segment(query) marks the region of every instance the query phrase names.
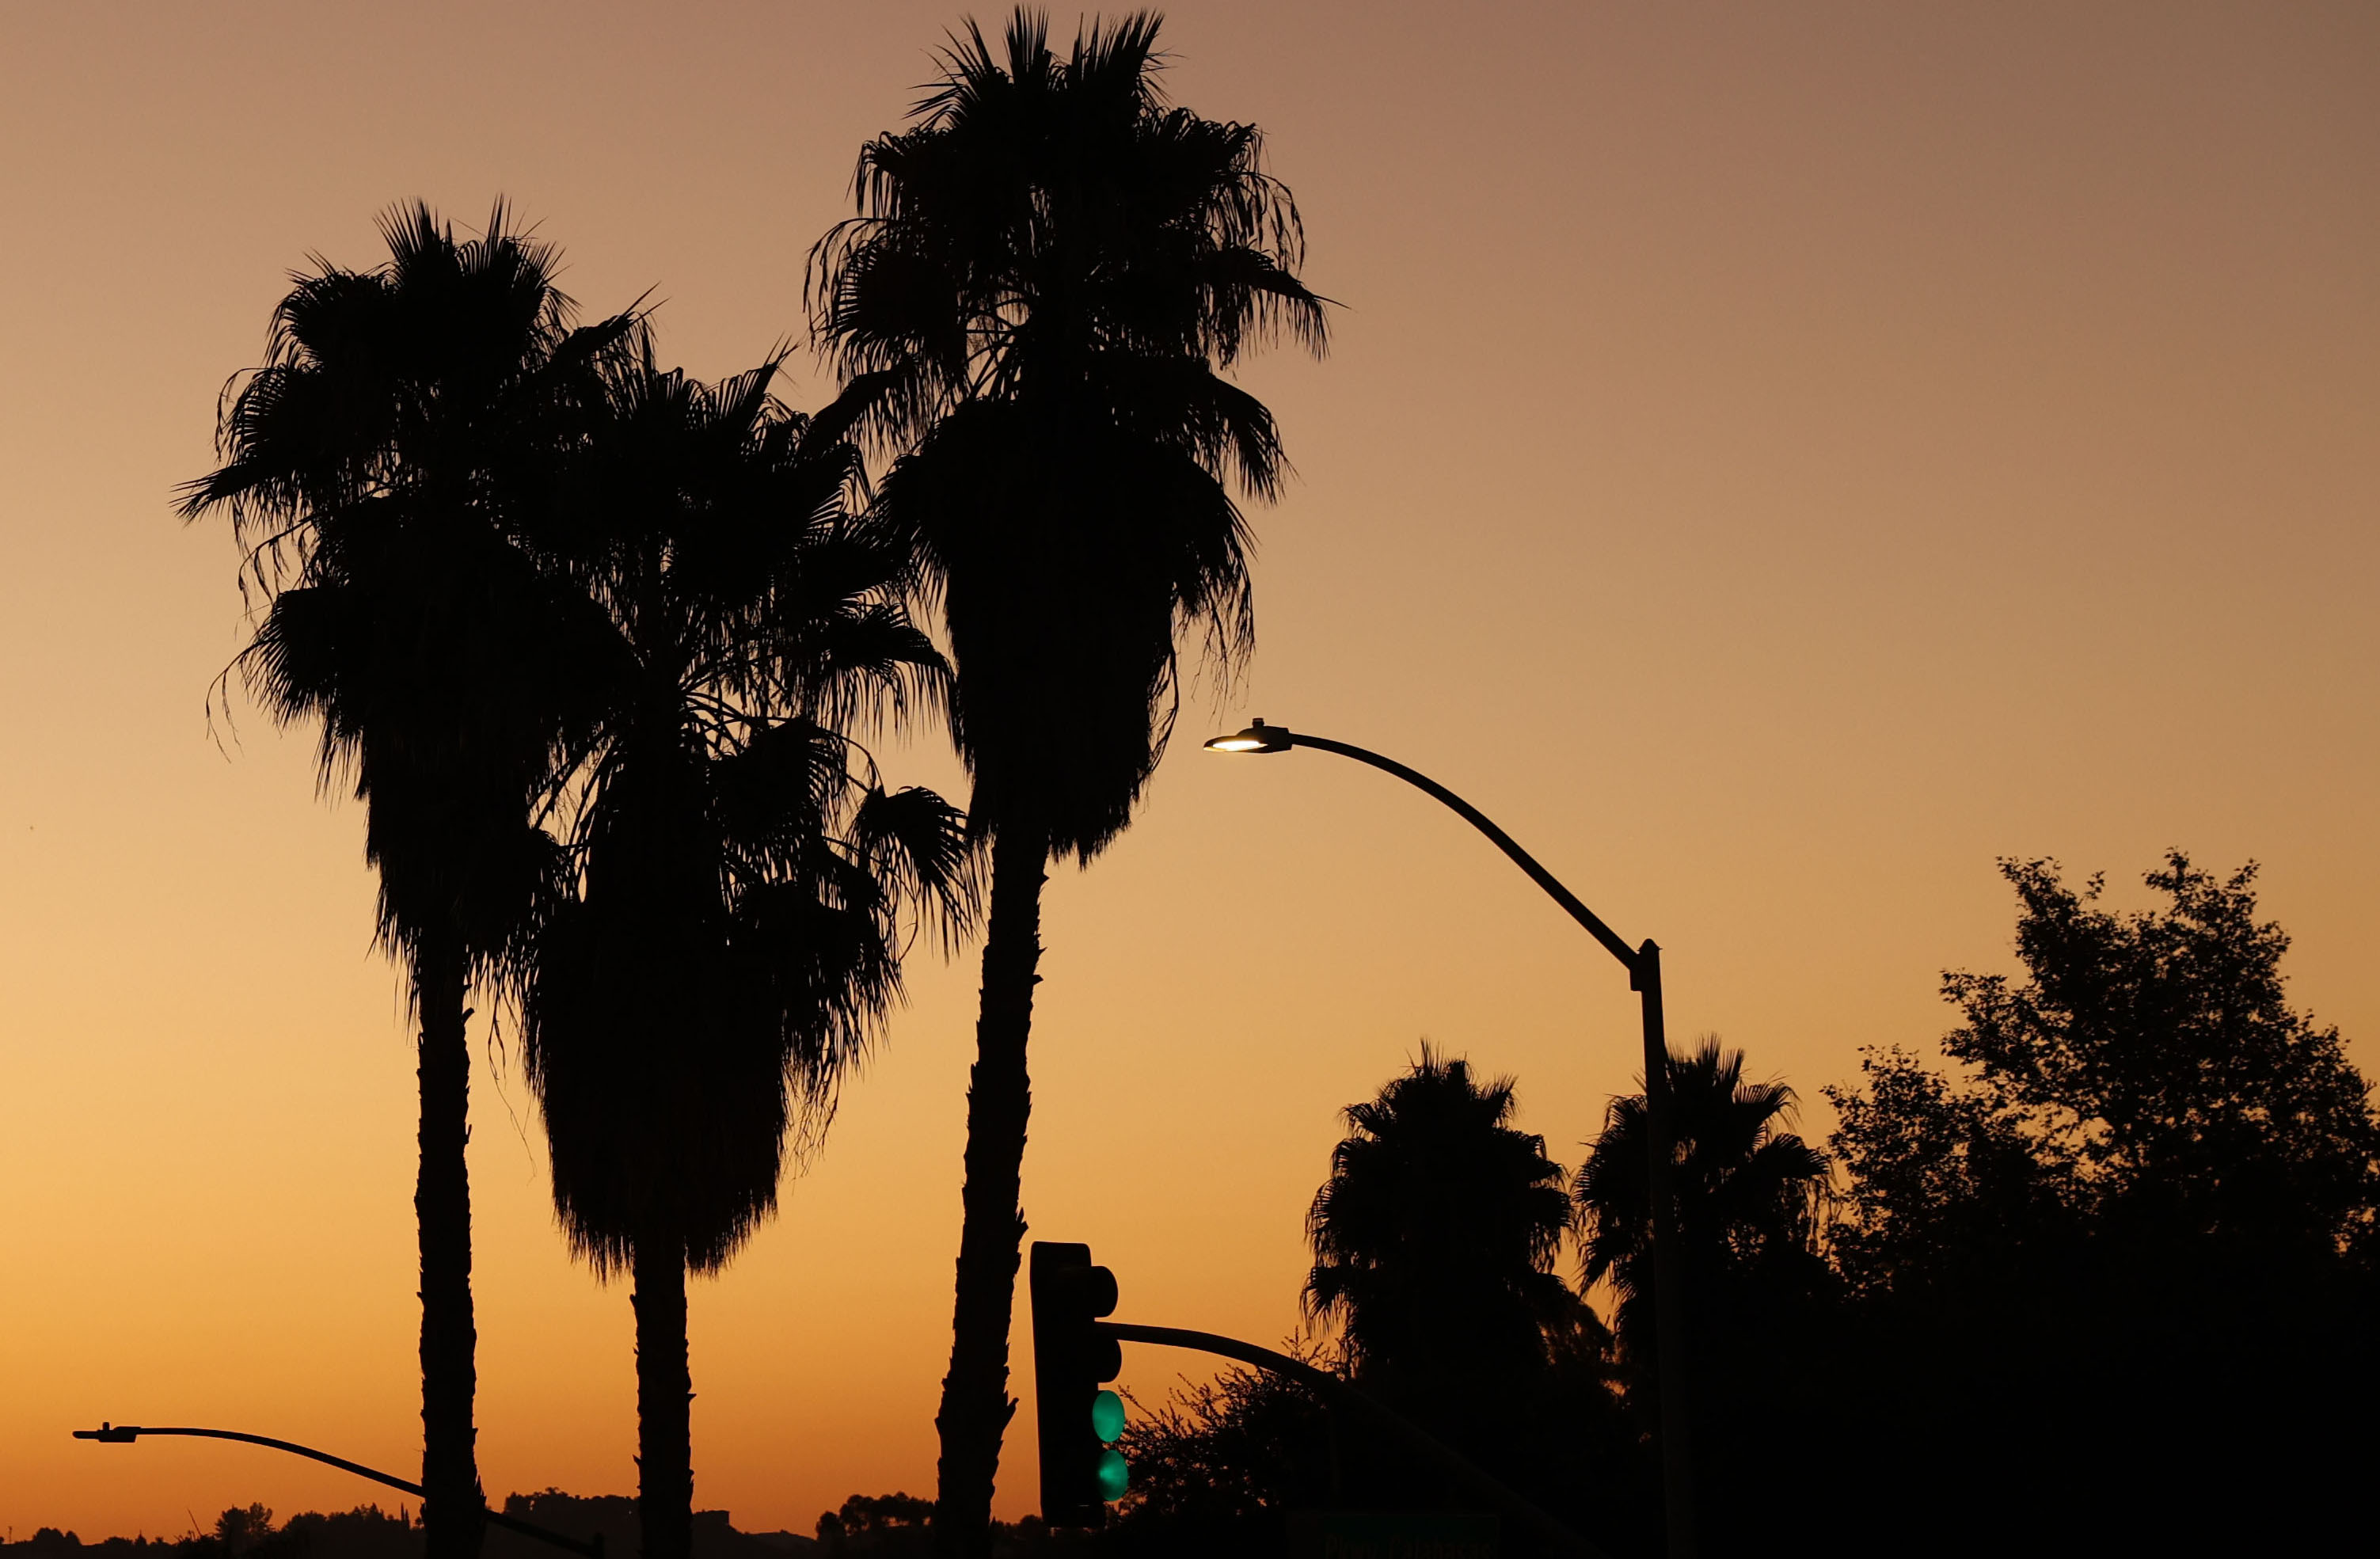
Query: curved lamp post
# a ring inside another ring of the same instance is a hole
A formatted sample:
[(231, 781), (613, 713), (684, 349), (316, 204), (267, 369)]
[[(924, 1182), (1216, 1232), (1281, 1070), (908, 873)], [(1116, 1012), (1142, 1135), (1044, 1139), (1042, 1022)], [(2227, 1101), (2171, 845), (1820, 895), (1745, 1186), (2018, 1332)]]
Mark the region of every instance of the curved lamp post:
[(1271, 754), (1304, 747), (1339, 754), (1394, 775), (1440, 801), (1488, 837), (1630, 972), (1631, 987), (1640, 994), (1647, 1108), (1648, 1193), (1651, 1208), (1656, 1327), (1669, 1559), (1692, 1559), (1694, 1550), (1687, 1394), (1684, 1296), (1676, 1240), (1672, 1111), (1668, 1074), (1659, 949), (1650, 938), (1633, 948), (1498, 825), (1453, 792), (1404, 764), (1354, 745), (1268, 725), (1259, 718), (1241, 732), (1210, 739), (1203, 746), (1219, 752)]
[[(108, 1443), (134, 1443), (142, 1436), (173, 1436), (217, 1439), (258, 1445), (315, 1460), (421, 1498), (425, 1493), (420, 1484), (317, 1449), (272, 1437), (212, 1428), (117, 1425), (104, 1421), (97, 1430), (73, 1430), (71, 1437)], [(589, 1559), (605, 1559), (604, 1542), (600, 1533), (585, 1542), (482, 1505), (479, 1512), (480, 1519)]]

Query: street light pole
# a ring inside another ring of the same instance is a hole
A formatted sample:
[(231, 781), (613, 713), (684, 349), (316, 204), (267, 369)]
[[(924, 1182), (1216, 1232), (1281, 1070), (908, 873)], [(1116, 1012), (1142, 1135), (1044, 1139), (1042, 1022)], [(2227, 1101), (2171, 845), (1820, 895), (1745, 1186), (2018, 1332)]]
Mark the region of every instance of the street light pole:
[(1492, 842), (1625, 968), (1640, 998), (1646, 1097), (1648, 1196), (1651, 1214), (1656, 1337), (1668, 1555), (1672, 1559), (1693, 1559), (1695, 1550), (1690, 1444), (1684, 1282), (1677, 1248), (1672, 1099), (1668, 1072), (1659, 946), (1650, 939), (1633, 948), (1494, 822), (1456, 794), (1405, 764), (1354, 745), (1268, 725), (1259, 718), (1242, 732), (1207, 741), (1209, 750), (1237, 753), (1279, 753), (1304, 747), (1331, 752), (1381, 770), (1420, 789), (1460, 815)]

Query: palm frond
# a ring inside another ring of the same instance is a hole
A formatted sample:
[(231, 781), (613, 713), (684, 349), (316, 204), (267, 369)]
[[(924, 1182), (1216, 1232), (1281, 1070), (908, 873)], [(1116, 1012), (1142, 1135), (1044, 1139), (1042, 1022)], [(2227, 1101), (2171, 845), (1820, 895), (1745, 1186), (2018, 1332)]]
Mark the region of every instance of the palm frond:
[(854, 213), (812, 250), (805, 286), (813, 335), (844, 381), (820, 424), (892, 458), (870, 518), (917, 560), (906, 603), (942, 614), (953, 660), (952, 725), (973, 780), (969, 822), (980, 834), (1025, 805), (1050, 825), (1055, 848), (1088, 859), (1123, 828), (1164, 746), (1180, 694), (1177, 639), (1196, 635), (1225, 682), (1252, 639), (1247, 529), (1230, 491), (1272, 500), (1289, 469), (1270, 411), (1219, 372), (1256, 343), (1283, 335), (1318, 353), (1327, 345), (1326, 302), (1299, 281), (1304, 231), (1289, 191), (1263, 170), (1263, 138), (1250, 126), (1208, 120), (1166, 104), (1156, 14), (1084, 23), (1067, 50), (1053, 49), (1044, 16), (1019, 8), (996, 42), (972, 22), (953, 33), (907, 126), (864, 146), (853, 177)]
[[(578, 1250), (603, 1272), (620, 1268), (645, 1229), (672, 1230), (698, 1271), (724, 1262), (774, 1207), (783, 1175), (822, 1142), (844, 1077), (864, 1058), (902, 992), (901, 960), (910, 924), (929, 924), (946, 944), (971, 923), (976, 892), (961, 820), (929, 792), (884, 793), (859, 736), (890, 706), (896, 718), (940, 697), (947, 667), (904, 610), (905, 555), (850, 511), (864, 488), (859, 453), (769, 394), (783, 356), (715, 384), (660, 367), (646, 332), (633, 353), (611, 356), (562, 478), (557, 526), (539, 538), (547, 564), (594, 606), (616, 654), (583, 654), (593, 737), (574, 754), (563, 825), (576, 853), (572, 889), (543, 925), (521, 998), (523, 1053), (547, 1117), (558, 1206)], [(741, 1148), (710, 1139), (750, 1133)]]

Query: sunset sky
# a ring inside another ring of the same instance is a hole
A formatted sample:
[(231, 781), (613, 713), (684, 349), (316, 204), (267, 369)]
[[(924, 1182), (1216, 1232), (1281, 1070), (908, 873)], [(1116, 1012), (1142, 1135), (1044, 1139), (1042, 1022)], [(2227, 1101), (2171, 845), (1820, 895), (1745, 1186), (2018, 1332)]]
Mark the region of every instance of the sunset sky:
[[(1940, 970), (2010, 968), (2012, 903), (1994, 858), (2055, 856), (2128, 907), (2168, 845), (2219, 869), (2262, 860), (2265, 909), (2294, 934), (2291, 993), (2380, 1072), (2380, 9), (2365, 4), (1389, 5), (1188, 1), (1167, 7), (1174, 95), (1206, 116), (1257, 122), (1306, 219), (1309, 282), (1340, 303), (1328, 360), (1271, 353), (1243, 376), (1279, 413), (1298, 476), (1257, 526), (1258, 651), (1240, 684), (1197, 688), (1139, 823), (1089, 871), (1058, 871), (1048, 896), (1024, 1199), (1033, 1237), (1087, 1240), (1121, 1278), (1122, 1318), (1277, 1340), (1298, 1330), (1304, 1214), (1352, 1102), (1431, 1042), (1519, 1080), (1525, 1124), (1567, 1164), (1638, 1069), (1626, 976), (1488, 846), (1416, 792), (1327, 754), (1222, 759), (1196, 740), (1257, 714), (1402, 757), (1495, 815), (1624, 935), (1664, 944), (1673, 1036), (1716, 1032), (1803, 1091), (1810, 1132), (1865, 1045), (1929, 1046), (1948, 1025)], [(0, 1529), (174, 1534), (233, 1504), (341, 1510), (387, 1491), (243, 1446), (72, 1442), (102, 1419), (246, 1429), (418, 1476), (412, 1047), (392, 965), (372, 950), (360, 807), (317, 800), (311, 739), (208, 692), (246, 632), (227, 527), (177, 522), (172, 489), (209, 468), (218, 390), (261, 354), (269, 311), (308, 255), (371, 265), (380, 212), (418, 196), (469, 226), (501, 196), (567, 253), (565, 286), (592, 312), (652, 293), (664, 355), (715, 378), (801, 337), (804, 256), (847, 203), (856, 149), (904, 119), (954, 4), (41, 5), (0, 5), (0, 275), (13, 317), (0, 371)], [(973, 954), (912, 962), (910, 999), (778, 1220), (692, 1301), (696, 1498), (747, 1529), (803, 1530), (850, 1492), (931, 1492), (976, 987)], [(631, 1492), (636, 1424), (628, 1297), (572, 1261), (552, 1218), (533, 1101), (474, 1019), (480, 1465), (488, 1492)], [(1029, 1405), (1009, 1433), (997, 1512), (1036, 1507)], [(1197, 1358), (1134, 1346), (1125, 1383), (1153, 1402)], [(959, 783), (931, 737), (888, 759), (902, 778)], [(806, 350), (783, 386), (796, 406), (829, 393)]]

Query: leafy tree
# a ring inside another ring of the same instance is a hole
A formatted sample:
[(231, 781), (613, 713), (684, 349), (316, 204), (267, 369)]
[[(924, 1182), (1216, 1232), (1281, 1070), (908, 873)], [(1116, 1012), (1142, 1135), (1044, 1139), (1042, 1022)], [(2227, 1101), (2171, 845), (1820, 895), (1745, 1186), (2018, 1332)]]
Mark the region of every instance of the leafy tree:
[(1318, 353), (1324, 343), (1323, 302), (1297, 279), (1303, 238), (1290, 193), (1263, 171), (1259, 132), (1164, 104), (1154, 15), (1087, 25), (1064, 56), (1050, 50), (1044, 19), (1019, 10), (998, 54), (972, 23), (943, 56), (944, 73), (907, 129), (869, 141), (858, 159), (857, 215), (829, 232), (812, 257), (817, 333), (841, 368), (845, 389), (822, 420), (901, 452), (880, 492), (880, 512), (915, 554), (922, 591), (939, 603), (955, 664), (953, 735), (972, 775), (971, 827), (991, 840), (993, 877), (969, 1118), (952, 1358), (941, 1404), (937, 1538), (947, 1553), (983, 1553), (1001, 1440), (1009, 1416), (1007, 1341), (1021, 1231), (1017, 1185), (1030, 1105), (1026, 1060), (1044, 871), (1054, 856), (1088, 861), (1124, 828), (1170, 732), (1182, 635), (1202, 630), (1220, 665), (1231, 665), (1251, 633), (1245, 524), (1231, 492), (1271, 498), (1285, 469), (1274, 420), (1262, 404), (1221, 376), (1245, 349), (1285, 331)]
[(1942, 1041), (1945, 1054), (1973, 1070), (1972, 1092), (1909, 1091), (1908, 1066), (1885, 1058), (1869, 1068), (1883, 1091), (1843, 1096), (1845, 1152), (1867, 1198), (1860, 1204), (1868, 1248), (1891, 1248), (1884, 1231), (1898, 1218), (1921, 1222), (1961, 1188), (1944, 1185), (1931, 1198), (1889, 1193), (1887, 1179), (1910, 1156), (1907, 1137), (1955, 1118), (1963, 1136), (2022, 1144), (2041, 1173), (2092, 1217), (2224, 1241), (2336, 1250), (2366, 1237), (2380, 1181), (2380, 1137), (2363, 1080), (2347, 1058), (2338, 1032), (2289, 1007), (2278, 963), (2289, 942), (2277, 924), (2256, 921), (2252, 864), (2219, 880), (2177, 851), (2144, 881), (2168, 901), (2163, 909), (2117, 915), (2095, 907), (2105, 884), (2095, 875), (2080, 893), (2062, 883), (2055, 861), (2001, 862), (2021, 903), (2016, 946), (2027, 980), (1959, 971), (1944, 976), (1944, 994), (1966, 1019)]
[(1832, 1253), (1842, 1275), (1862, 1291), (1957, 1282), (2007, 1267), (2045, 1246), (2070, 1244), (2082, 1235), (2086, 1200), (2071, 1154), (2030, 1132), (2023, 1112), (1996, 1106), (1988, 1090), (1957, 1090), (1904, 1049), (1888, 1046), (1863, 1054), (1864, 1090), (1827, 1089), (1840, 1119), (1831, 1141), (1849, 1175), (1843, 1218), (1831, 1232)]
[(530, 815), (575, 725), (559, 675), (574, 657), (584, 617), (516, 543), (523, 509), (533, 504), (599, 360), (625, 336), (625, 318), (573, 330), (571, 301), (555, 287), (556, 253), (516, 232), (500, 206), (481, 238), (461, 241), (423, 205), (394, 211), (382, 224), (389, 262), (362, 273), (318, 263), (275, 308), (265, 363), (226, 397), (218, 437), (223, 465), (183, 491), (187, 517), (226, 510), (247, 552), (242, 582), (269, 595), (269, 606), (237, 668), (276, 720), (319, 722), (322, 786), (348, 781), (367, 807), (366, 856), (379, 871), (379, 940), (404, 958), (420, 1029), (419, 1226), (424, 1511), (431, 1559), (467, 1559), (479, 1549), (480, 1497), (473, 1447), (474, 1347), (468, 1169), (467, 989), (515, 968), (556, 855)]
[[(255, 1559), (419, 1559), (424, 1546), (422, 1531), (403, 1509), (386, 1514), (375, 1505), (363, 1505), (340, 1513), (302, 1512), (289, 1517), (274, 1534), (255, 1551)], [(492, 1553), (503, 1545), (500, 1539), (488, 1543)]]
[(818, 1545), (825, 1553), (925, 1553), (930, 1552), (929, 1528), (933, 1501), (897, 1492), (881, 1496), (851, 1495), (836, 1511), (822, 1513), (816, 1525)]
[[(818, 1550), (822, 1554), (867, 1555), (871, 1559), (899, 1559), (933, 1553), (932, 1501), (898, 1492), (879, 1496), (852, 1495), (836, 1511), (822, 1513), (817, 1524)], [(995, 1559), (1016, 1559), (1056, 1552), (1082, 1553), (1094, 1545), (1076, 1541), (1076, 1534), (1055, 1535), (1037, 1516), (1027, 1516), (1014, 1523), (994, 1521), (991, 1532)]]
[(1831, 1370), (1832, 1412), (1845, 1452), (1874, 1470), (1873, 1519), (1885, 1529), (1908, 1516), (1895, 1492), (1930, 1477), (1930, 1500), (1970, 1504), (1981, 1517), (1944, 1552), (1991, 1552), (2026, 1533), (2058, 1529), (2074, 1545), (2173, 1552), (2303, 1547), (2342, 1533), (2350, 1514), (2339, 1492), (2376, 1448), (2362, 1406), (2380, 1381), (2368, 1320), (2379, 1299), (2365, 1256), (2380, 1180), (2380, 1123), (2335, 1030), (2288, 1006), (2280, 967), (2288, 937), (2256, 915), (2252, 866), (2218, 878), (2177, 851), (2144, 879), (2163, 903), (2129, 914), (2101, 908), (2102, 880), (2070, 888), (2053, 860), (2002, 861), (2019, 902), (2016, 944), (2023, 976), (1946, 973), (1942, 989), (1963, 1020), (1942, 1042), (1956, 1069), (1946, 1077), (1900, 1051), (1870, 1054), (1862, 1089), (1829, 1090), (1841, 1116), (1834, 1140), (1849, 1175), (1849, 1214), (1835, 1245), (1857, 1299)]
[[(1152, 1410), (1136, 1408), (1118, 1444), (1131, 1465), (1131, 1483), (1104, 1546), (1126, 1555), (1278, 1554), (1287, 1547), (1287, 1515), (1293, 1510), (1327, 1507), (1347, 1499), (1348, 1461), (1370, 1443), (1348, 1443), (1354, 1438), (1305, 1387), (1262, 1370), (1229, 1370), (1208, 1382), (1187, 1384)], [(1344, 1361), (1293, 1341), (1284, 1346), (1317, 1367), (1343, 1369)]]
[(854, 450), (803, 442), (807, 423), (768, 396), (773, 364), (714, 387), (645, 360), (608, 376), (609, 397), (573, 472), (551, 559), (603, 609), (609, 635), (579, 661), (580, 699), (594, 713), (594, 732), (570, 778), (575, 879), (542, 921), (523, 1001), (525, 1058), (547, 1123), (557, 1208), (573, 1244), (603, 1274), (632, 1273), (637, 1327), (642, 1550), (649, 1559), (687, 1559), (692, 1540), (686, 1273), (718, 1272), (775, 1207), (790, 1132), (820, 1130), (839, 1083), (899, 994), (905, 910), (921, 906), (955, 931), (972, 907), (968, 856), (956, 813), (928, 790), (886, 791), (845, 727), (887, 707), (898, 713), (939, 691), (943, 664), (893, 601), (903, 558), (856, 526), (842, 501), (858, 474)]
[(220, 1514), (214, 1525), (213, 1534), (228, 1554), (244, 1554), (274, 1533), (271, 1510), (258, 1502), (248, 1506), (228, 1508)]

